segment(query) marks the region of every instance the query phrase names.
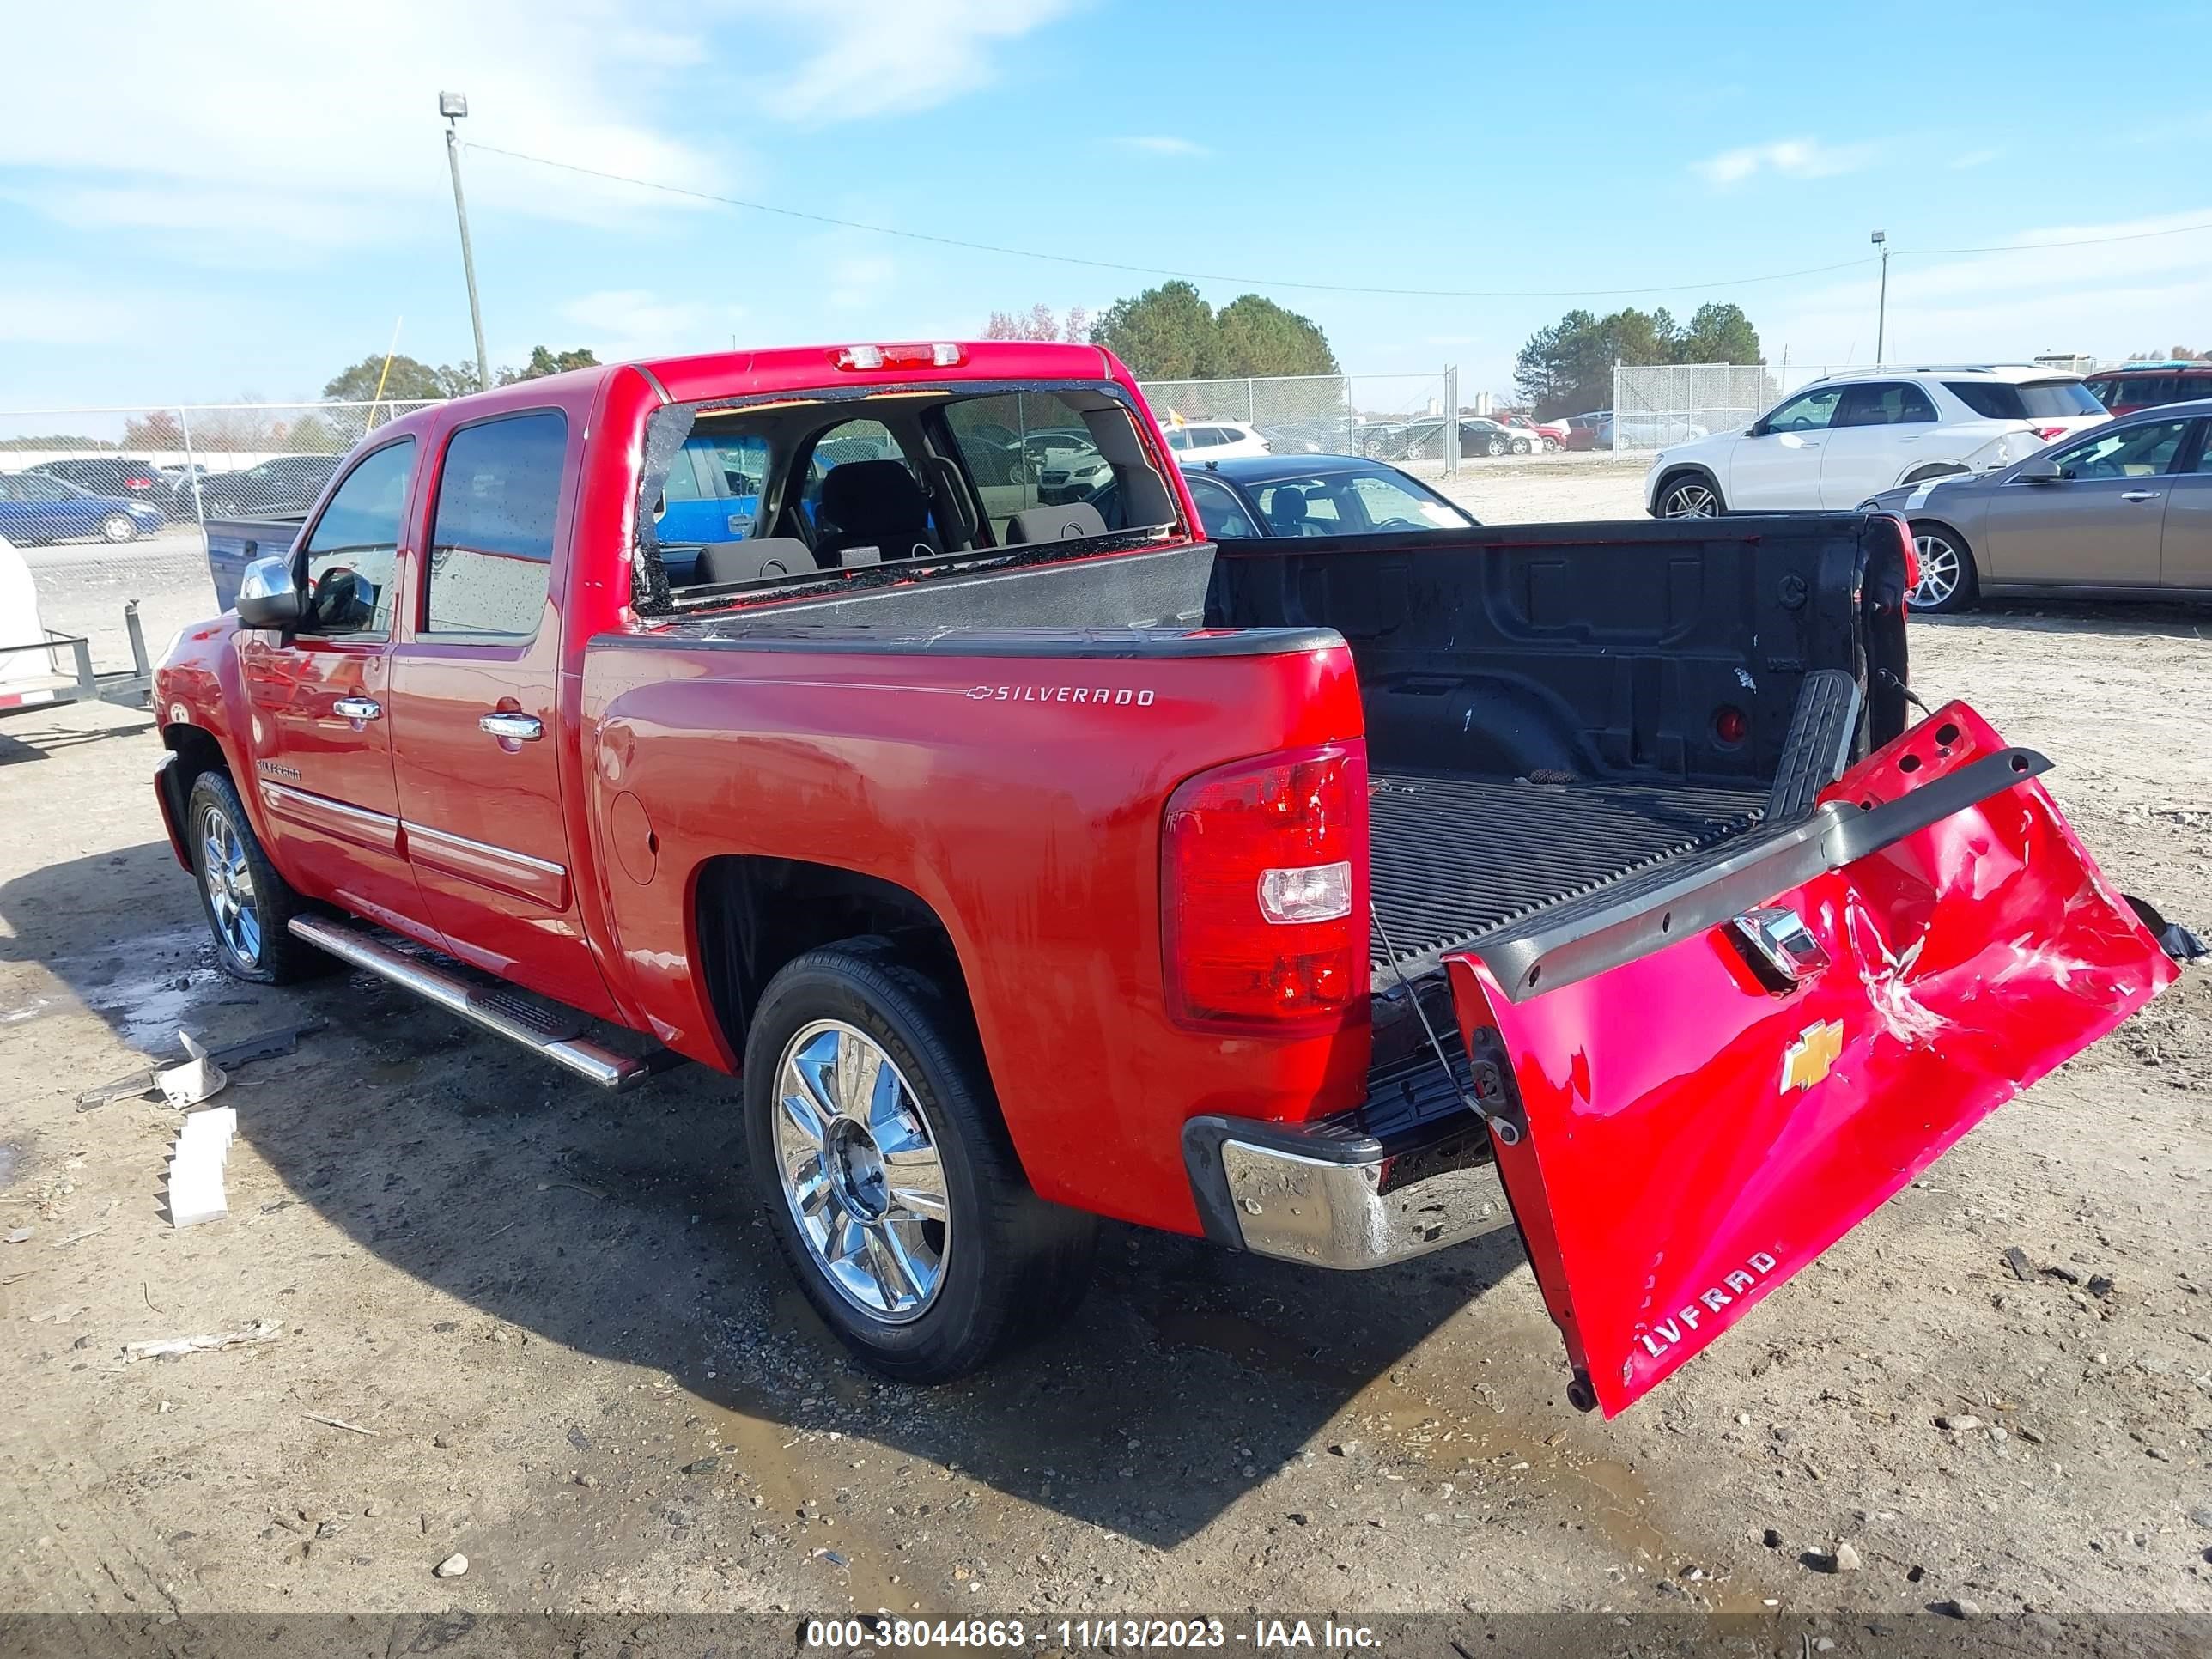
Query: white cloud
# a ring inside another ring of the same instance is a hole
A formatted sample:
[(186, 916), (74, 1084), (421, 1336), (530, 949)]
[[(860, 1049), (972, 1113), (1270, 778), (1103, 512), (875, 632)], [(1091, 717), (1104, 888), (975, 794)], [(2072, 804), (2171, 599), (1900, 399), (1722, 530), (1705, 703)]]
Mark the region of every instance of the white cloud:
[(1692, 170), (1716, 188), (1728, 188), (1741, 183), (1764, 171), (1790, 178), (1809, 179), (1837, 176), (1863, 168), (1873, 156), (1872, 147), (1866, 145), (1831, 146), (1809, 139), (1796, 138), (1733, 149), (1692, 164)]
[(1068, 9), (1068, 0), (844, 0), (837, 7), (793, 5), (785, 0), (751, 0), (739, 14), (769, 23), (810, 48), (798, 66), (759, 78), (762, 106), (783, 119), (819, 124), (913, 112), (988, 83), (996, 76), (991, 48), (1054, 21)]
[(579, 331), (575, 343), (588, 346), (604, 362), (724, 350), (746, 312), (737, 305), (665, 301), (647, 289), (599, 290), (562, 304), (559, 314)]
[[(2111, 358), (2195, 339), (2212, 305), (2212, 232), (2166, 234), (2188, 226), (2212, 223), (2212, 204), (2192, 210), (2125, 222), (2058, 225), (2021, 230), (1989, 253), (1915, 256), (1902, 234), (1896, 238), (1888, 279), (1886, 356), (1891, 361), (2008, 361), (2050, 351), (2078, 350)], [(1870, 362), (1875, 331), (1878, 276), (1870, 268), (1865, 275), (1808, 289), (1759, 323), (1771, 359), (1778, 360), (1785, 343), (1797, 363)], [(2088, 246), (2039, 246), (2024, 245), (2084, 242)]]
[(1208, 147), (1191, 139), (1170, 135), (1123, 136), (1111, 141), (1119, 147), (1139, 153), (1164, 157), (1202, 157), (1213, 154)]

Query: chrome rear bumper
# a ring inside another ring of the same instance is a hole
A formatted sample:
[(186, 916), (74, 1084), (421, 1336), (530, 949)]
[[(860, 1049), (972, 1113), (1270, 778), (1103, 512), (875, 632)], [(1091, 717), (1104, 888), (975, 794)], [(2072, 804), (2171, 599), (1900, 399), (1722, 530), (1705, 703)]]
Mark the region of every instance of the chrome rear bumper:
[(1514, 1226), (1513, 1218), (1492, 1158), (1486, 1130), (1470, 1118), (1462, 1118), (1387, 1142), (1330, 1124), (1293, 1126), (1206, 1116), (1190, 1121), (1182, 1133), (1186, 1162), (1207, 1236), (1230, 1247), (1316, 1267), (1352, 1271), (1384, 1266)]

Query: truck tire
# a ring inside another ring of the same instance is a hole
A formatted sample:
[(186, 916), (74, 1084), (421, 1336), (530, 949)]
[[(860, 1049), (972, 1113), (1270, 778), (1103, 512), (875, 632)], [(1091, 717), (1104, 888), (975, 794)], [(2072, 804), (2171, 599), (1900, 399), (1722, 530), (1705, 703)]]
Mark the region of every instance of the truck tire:
[(263, 984), (289, 984), (331, 969), (334, 961), (289, 933), (289, 921), (307, 907), (267, 860), (229, 776), (217, 769), (199, 775), (189, 795), (185, 819), (185, 838), (219, 966), (236, 979)]
[(967, 1009), (876, 940), (854, 939), (807, 953), (782, 968), (763, 991), (746, 1041), (743, 1077), (746, 1137), (755, 1182), (780, 1244), (811, 1305), (855, 1355), (883, 1375), (916, 1384), (942, 1382), (973, 1370), (1015, 1340), (1042, 1331), (1081, 1299), (1095, 1255), (1097, 1218), (1041, 1200), (1028, 1185), (999, 1114), (978, 1040)]

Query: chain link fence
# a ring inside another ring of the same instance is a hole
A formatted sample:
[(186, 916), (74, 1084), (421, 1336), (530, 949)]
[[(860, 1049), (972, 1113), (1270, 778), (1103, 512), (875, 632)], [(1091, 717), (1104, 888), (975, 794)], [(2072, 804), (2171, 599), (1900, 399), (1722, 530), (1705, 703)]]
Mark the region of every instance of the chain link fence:
[(1362, 454), (1435, 477), (1457, 472), (1462, 456), (1456, 369), (1448, 368), (1437, 372), (1405, 374), (1265, 377), (1141, 382), (1146, 399), (1179, 449), (1195, 461), (1228, 441), (1208, 428), (1243, 427), (1267, 443), (1273, 454)]
[(199, 547), (198, 530), (211, 518), (281, 518), (305, 514), (349, 452), (375, 428), (424, 404), (386, 401), (375, 403), (180, 404), (156, 407), (0, 410), (0, 535), (16, 544), (173, 543)]
[(1596, 445), (1619, 458), (1649, 453), (1672, 445), (1746, 427), (1775, 400), (1781, 389), (1765, 365), (1679, 364), (1615, 368), (1612, 411)]

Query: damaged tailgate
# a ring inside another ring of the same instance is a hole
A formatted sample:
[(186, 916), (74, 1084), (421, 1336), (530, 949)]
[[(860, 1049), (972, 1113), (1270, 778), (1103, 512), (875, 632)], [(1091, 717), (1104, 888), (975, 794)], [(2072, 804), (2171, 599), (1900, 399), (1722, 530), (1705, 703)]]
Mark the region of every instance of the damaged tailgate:
[(2178, 969), (2090, 858), (2035, 777), (2048, 763), (2005, 743), (1969, 708), (1954, 702), (1853, 768), (1822, 795), (1814, 815), (1737, 852), (1541, 929), (1449, 960), (1456, 1011), (1481, 1078), (1494, 1079), (1499, 1168), (1547, 1303), (1576, 1369), (1575, 1403), (1618, 1413), (1657, 1383), (1901, 1187), (1997, 1105), (2111, 1030), (2173, 980)]

